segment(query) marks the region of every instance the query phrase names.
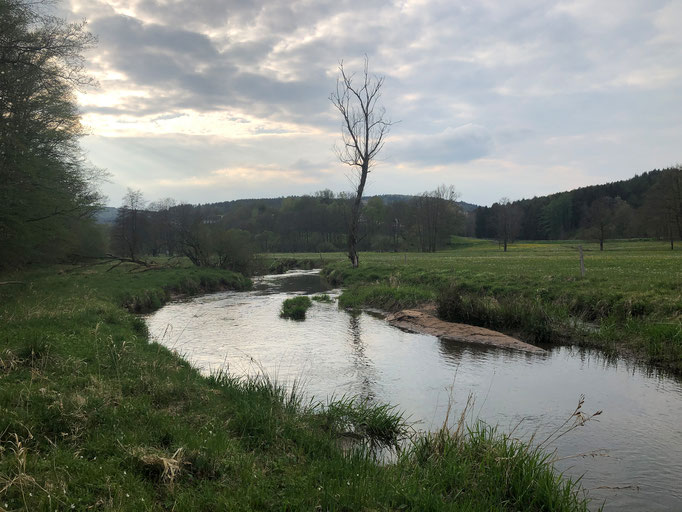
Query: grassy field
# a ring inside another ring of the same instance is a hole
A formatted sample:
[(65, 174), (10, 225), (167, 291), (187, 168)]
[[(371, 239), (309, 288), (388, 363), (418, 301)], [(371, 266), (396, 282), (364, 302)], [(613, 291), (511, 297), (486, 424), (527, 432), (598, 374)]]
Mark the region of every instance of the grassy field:
[[(480, 424), (467, 429), (461, 424), (430, 434), (413, 434), (391, 407), (345, 399), (329, 404), (307, 404), (265, 377), (240, 382), (224, 374), (203, 377), (185, 361), (162, 346), (148, 341), (144, 320), (131, 312), (155, 309), (175, 295), (228, 288), (245, 289), (250, 282), (237, 274), (207, 269), (184, 268), (137, 271), (124, 265), (105, 273), (106, 267), (77, 268), (63, 267), (0, 276), (0, 281), (19, 281), (0, 288), (0, 511), (149, 510), (586, 510), (586, 501), (577, 486), (554, 473), (547, 455)], [(409, 439), (394, 464), (377, 463), (368, 447), (390, 445), (409, 435)]]
[[(629, 354), (645, 362), (682, 375), (682, 250), (671, 251), (665, 243), (654, 241), (607, 241), (604, 252), (599, 251), (598, 244), (575, 241), (516, 243), (505, 253), (494, 243), (474, 239), (454, 238), (453, 249), (436, 253), (362, 253), (359, 269), (351, 269), (343, 254), (299, 254), (298, 259), (310, 259), (325, 267), (324, 273), (331, 282), (347, 288), (339, 302), (346, 307), (377, 307), (390, 310), (436, 301), (441, 315), (446, 319), (492, 327), (538, 343), (557, 342), (596, 345), (611, 353)], [(578, 248), (579, 243), (583, 246), (586, 271), (585, 277), (581, 279)]]

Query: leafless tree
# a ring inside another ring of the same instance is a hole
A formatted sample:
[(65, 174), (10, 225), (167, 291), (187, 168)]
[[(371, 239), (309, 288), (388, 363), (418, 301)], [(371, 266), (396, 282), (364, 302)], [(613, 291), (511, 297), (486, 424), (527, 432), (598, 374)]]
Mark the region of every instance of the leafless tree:
[(123, 255), (128, 257), (132, 260), (136, 260), (141, 248), (141, 239), (145, 222), (144, 211), (146, 203), (141, 190), (135, 190), (128, 188), (127, 192), (123, 198), (123, 204), (119, 209), (115, 225), (115, 241), (118, 246), (118, 252)]
[(330, 100), (342, 116), (342, 145), (334, 147), (339, 160), (353, 169), (352, 179), (355, 190), (352, 206), (348, 232), (348, 255), (353, 267), (358, 267), (359, 259), (357, 251), (359, 223), (364, 189), (368, 175), (372, 168), (376, 157), (381, 150), (392, 123), (385, 118), (385, 109), (379, 105), (384, 78), (369, 74), (368, 58), (365, 56), (363, 74), (358, 77), (351, 73), (347, 73), (342, 62), (340, 63), (336, 89), (330, 96)]
[(161, 253), (168, 255), (173, 255), (176, 251), (176, 243), (175, 230), (173, 224), (173, 216), (172, 209), (178, 205), (174, 198), (165, 198), (151, 203), (146, 207), (150, 214), (150, 238), (152, 254), (155, 256)]
[(586, 236), (595, 238), (599, 241), (600, 247), (600, 251), (604, 251), (604, 241), (613, 235), (615, 211), (620, 198), (616, 199), (608, 196), (604, 196), (592, 201), (587, 212), (587, 221), (589, 226), (586, 232)]
[(507, 197), (503, 197), (493, 207), (496, 213), (495, 215), (497, 223), (497, 233), (499, 241), (503, 244), (503, 250), (507, 253), (507, 245), (517, 237), (521, 227), (522, 211), (517, 205), (512, 203)]
[(443, 184), (432, 191), (425, 192), (416, 198), (417, 230), (421, 250), (425, 252), (436, 252), (443, 235), (443, 228), (449, 225), (451, 230), (460, 219), (460, 210), (456, 202), (459, 196), (454, 187)]

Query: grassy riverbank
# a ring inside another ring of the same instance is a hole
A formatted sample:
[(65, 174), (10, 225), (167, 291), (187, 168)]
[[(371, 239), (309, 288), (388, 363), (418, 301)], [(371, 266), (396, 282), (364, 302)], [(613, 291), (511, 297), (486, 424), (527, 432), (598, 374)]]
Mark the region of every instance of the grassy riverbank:
[(324, 406), (312, 406), (265, 378), (241, 382), (227, 375), (202, 376), (177, 355), (148, 339), (144, 322), (129, 311), (151, 310), (176, 294), (228, 288), (248, 288), (248, 280), (229, 272), (188, 268), (135, 271), (123, 265), (107, 273), (103, 268), (53, 268), (7, 276), (0, 281), (19, 281), (0, 288), (0, 511), (11, 510), (184, 510), (586, 510), (586, 504), (572, 482), (557, 477), (544, 454), (486, 427), (444, 429), (436, 434), (414, 436), (394, 465), (377, 464), (365, 449), (349, 449), (348, 440), (390, 444), (410, 433), (400, 417), (389, 408), (345, 400)]
[(346, 288), (339, 302), (346, 307), (375, 307), (394, 310), (435, 301), (444, 319), (486, 326), (519, 336), (531, 342), (568, 342), (597, 346), (611, 353), (630, 354), (645, 362), (682, 375), (682, 251), (672, 251), (662, 242), (638, 241), (607, 242), (604, 252), (599, 252), (597, 244), (584, 243), (586, 275), (581, 279), (577, 242), (516, 243), (504, 254), (495, 243), (459, 238), (456, 249), (432, 254), (362, 253), (360, 268), (352, 270), (341, 254), (324, 255), (324, 273), (331, 282)]

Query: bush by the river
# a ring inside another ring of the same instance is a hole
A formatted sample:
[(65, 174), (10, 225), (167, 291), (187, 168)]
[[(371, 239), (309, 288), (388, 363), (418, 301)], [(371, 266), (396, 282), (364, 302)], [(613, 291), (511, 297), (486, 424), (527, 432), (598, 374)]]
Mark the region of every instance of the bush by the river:
[(280, 315), (283, 318), (287, 318), (295, 320), (305, 320), (307, 310), (311, 307), (312, 303), (311, 299), (306, 296), (298, 296), (296, 297), (284, 300), (281, 308)]

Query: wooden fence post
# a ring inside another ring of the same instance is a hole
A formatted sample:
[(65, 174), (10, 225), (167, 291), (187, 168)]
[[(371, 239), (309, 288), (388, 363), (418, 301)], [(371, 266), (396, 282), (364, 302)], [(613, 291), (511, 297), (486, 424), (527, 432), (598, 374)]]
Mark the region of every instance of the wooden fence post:
[(579, 248), (580, 261), (580, 265), (581, 277), (584, 278), (585, 276), (584, 256), (583, 251), (582, 245), (579, 245), (578, 250)]

